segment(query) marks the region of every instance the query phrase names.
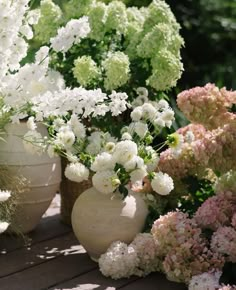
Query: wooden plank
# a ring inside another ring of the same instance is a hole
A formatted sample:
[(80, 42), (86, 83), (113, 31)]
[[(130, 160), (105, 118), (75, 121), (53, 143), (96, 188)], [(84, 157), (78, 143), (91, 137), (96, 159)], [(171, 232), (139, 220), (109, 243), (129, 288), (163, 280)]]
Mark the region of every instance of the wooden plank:
[(163, 274), (156, 272), (155, 272), (142, 279), (137, 280), (123, 287), (123, 286), (117, 289), (128, 290), (142, 290), (146, 289), (151, 290), (187, 290), (187, 287), (183, 284), (179, 283), (175, 283), (167, 280)]
[(0, 255), (0, 278), (14, 273), (37, 265), (43, 263), (49, 259), (53, 259), (59, 256), (74, 252), (76, 251), (85, 252), (84, 247), (80, 246), (73, 233), (69, 233), (69, 234), (39, 243), (31, 247), (25, 247), (20, 249), (16, 251), (11, 252), (5, 255)]
[(79, 276), (71, 280), (61, 284), (58, 284), (48, 290), (56, 290), (69, 289), (90, 290), (98, 288), (99, 289), (116, 289), (138, 279), (138, 277), (133, 277), (129, 279), (122, 279), (114, 280), (110, 278), (104, 277), (98, 269), (92, 271)]
[(27, 245), (33, 245), (39, 242), (45, 241), (45, 240), (54, 238), (64, 234), (72, 231), (71, 228), (61, 223), (59, 214), (56, 215), (43, 218), (41, 222), (34, 231), (24, 237), (22, 236), (18, 236), (14, 235), (6, 234), (1, 235), (0, 242), (0, 252), (4, 253), (13, 251), (18, 249)]
[(0, 280), (0, 290), (38, 290), (47, 289), (57, 284), (71, 279), (81, 274), (85, 273), (94, 269), (97, 267), (97, 264), (90, 259), (86, 253), (76, 252), (70, 252), (66, 255), (50, 260), (49, 260), (44, 263), (2, 278)]

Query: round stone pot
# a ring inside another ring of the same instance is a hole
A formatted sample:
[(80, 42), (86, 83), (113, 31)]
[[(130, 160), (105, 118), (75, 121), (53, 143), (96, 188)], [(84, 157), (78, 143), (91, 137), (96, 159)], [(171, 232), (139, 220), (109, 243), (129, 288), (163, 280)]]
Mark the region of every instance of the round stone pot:
[(72, 225), (74, 232), (80, 243), (86, 250), (90, 256), (94, 261), (98, 261), (101, 254), (105, 253), (111, 243), (118, 240), (129, 244), (139, 232), (140, 233), (143, 229), (148, 212), (147, 206), (144, 201), (138, 193), (131, 192), (123, 201), (120, 195), (112, 193), (110, 194), (102, 194), (92, 187), (81, 194), (76, 201), (72, 211)]
[[(26, 123), (22, 123), (18, 124), (9, 124), (5, 127), (6, 133), (3, 137), (6, 142), (1, 142), (0, 149), (0, 165), (5, 165), (16, 174), (25, 178), (26, 178), (28, 184), (24, 192), (21, 193), (16, 199), (16, 210), (12, 218), (10, 229), (10, 231), (16, 231), (20, 233), (27, 233), (33, 230), (37, 225), (50, 204), (57, 191), (59, 190), (61, 178), (61, 167), (60, 158), (50, 158), (46, 152), (41, 155), (32, 155), (25, 150), (22, 140), (23, 137), (28, 130)], [(43, 137), (47, 135), (47, 128), (42, 124), (38, 124), (37, 131), (41, 133)]]

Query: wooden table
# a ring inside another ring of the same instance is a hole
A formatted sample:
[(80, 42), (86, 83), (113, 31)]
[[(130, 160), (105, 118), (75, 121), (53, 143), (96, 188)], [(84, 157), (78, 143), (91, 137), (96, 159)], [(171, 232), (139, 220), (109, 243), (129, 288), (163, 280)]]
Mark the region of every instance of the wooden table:
[(91, 261), (85, 250), (79, 243), (72, 232), (71, 228), (60, 223), (59, 206), (59, 201), (58, 196), (54, 201), (35, 231), (34, 231), (25, 238), (5, 235), (0, 235), (0, 290), (22, 290), (57, 289), (100, 290), (104, 289), (111, 290), (115, 289), (132, 290), (185, 290), (186, 286), (167, 281), (163, 275), (159, 273), (154, 273), (144, 278), (132, 277), (128, 279), (113, 280), (105, 277), (101, 274), (96, 263)]

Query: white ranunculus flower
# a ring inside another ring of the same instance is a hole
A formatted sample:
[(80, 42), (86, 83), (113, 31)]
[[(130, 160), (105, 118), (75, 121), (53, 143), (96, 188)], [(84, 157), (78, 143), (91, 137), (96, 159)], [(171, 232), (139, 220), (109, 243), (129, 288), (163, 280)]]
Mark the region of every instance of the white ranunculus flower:
[(81, 163), (77, 162), (75, 163), (71, 163), (66, 166), (65, 172), (65, 176), (70, 180), (76, 182), (81, 182), (85, 180), (88, 180), (89, 176), (89, 170)]
[(10, 198), (11, 194), (11, 192), (7, 190), (0, 190), (0, 202), (4, 202), (8, 200)]
[(64, 130), (57, 133), (57, 139), (60, 144), (65, 148), (71, 148), (75, 141), (75, 137), (74, 133), (70, 130)]
[(9, 223), (5, 222), (0, 222), (0, 234), (6, 231), (9, 225)]
[(133, 158), (138, 152), (137, 144), (134, 142), (130, 140), (124, 140), (126, 141), (121, 141), (117, 143), (113, 154), (114, 161), (120, 164), (124, 164)]
[(144, 119), (148, 119), (152, 121), (153, 120), (155, 119), (157, 112), (157, 111), (154, 106), (150, 103), (144, 103), (142, 107), (143, 113), (143, 115)]
[(144, 178), (147, 174), (146, 168), (144, 167), (136, 169), (130, 173), (130, 179), (132, 183), (134, 183), (138, 181), (143, 180)]
[(121, 137), (121, 140), (132, 140), (132, 137), (130, 133), (126, 132), (124, 132)]
[(137, 121), (141, 120), (143, 112), (142, 107), (140, 106), (138, 107), (137, 107), (131, 112), (130, 116), (133, 121)]
[(135, 132), (140, 138), (144, 138), (148, 131), (148, 125), (146, 123), (140, 122), (136, 122), (135, 125)]
[(144, 165), (144, 161), (141, 157), (137, 156), (134, 156), (134, 157), (123, 165), (126, 170), (126, 171), (130, 171), (135, 169), (142, 168)]
[(174, 185), (173, 180), (168, 174), (161, 172), (157, 172), (159, 173), (155, 173), (155, 175), (151, 182), (151, 185), (154, 191), (161, 195), (167, 195), (174, 189)]
[(114, 171), (112, 170), (106, 170), (102, 171), (99, 171), (94, 174), (92, 178), (93, 186), (100, 192), (104, 194), (107, 194), (111, 193), (118, 187), (120, 183), (118, 177)]
[(113, 142), (107, 142), (104, 148), (105, 151), (109, 153), (112, 153), (114, 151), (115, 147), (115, 143)]
[(91, 166), (91, 170), (95, 171), (101, 171), (111, 169), (113, 169), (115, 165), (115, 163), (113, 159), (112, 155), (106, 152), (104, 152), (98, 155), (97, 155), (94, 161)]

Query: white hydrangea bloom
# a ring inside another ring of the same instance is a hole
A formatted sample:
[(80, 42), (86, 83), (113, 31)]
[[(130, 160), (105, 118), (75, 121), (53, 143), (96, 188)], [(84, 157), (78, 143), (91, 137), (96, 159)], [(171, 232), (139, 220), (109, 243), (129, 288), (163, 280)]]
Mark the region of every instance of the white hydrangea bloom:
[(124, 243), (119, 241), (116, 241), (111, 244), (106, 253), (102, 255), (99, 259), (99, 266), (100, 270), (104, 276), (109, 277), (113, 278), (111, 279), (127, 278), (134, 274), (135, 269), (138, 265), (138, 258), (136, 253), (133, 247), (132, 246), (128, 246)]
[(94, 161), (91, 166), (91, 170), (96, 171), (94, 172), (106, 170), (113, 169), (115, 165), (115, 163), (113, 159), (112, 155), (106, 152), (102, 152), (102, 153), (96, 156)]
[(79, 19), (73, 19), (68, 22), (67, 22), (66, 26), (58, 29), (57, 34), (56, 36), (50, 39), (51, 45), (52, 48), (57, 52), (66, 52), (71, 48), (73, 44), (78, 44), (81, 40), (81, 39), (86, 37), (89, 33), (91, 29), (90, 28), (88, 18), (87, 16), (84, 16)]
[(214, 273), (205, 273), (193, 276), (189, 283), (188, 289), (191, 290), (214, 290), (220, 288), (219, 280), (222, 273), (223, 272), (218, 271)]
[(121, 141), (117, 143), (113, 154), (113, 157), (116, 163), (124, 164), (133, 158), (138, 152), (137, 144), (134, 142), (130, 140), (124, 140), (126, 141)]
[(70, 180), (76, 182), (81, 182), (85, 180), (88, 180), (89, 176), (89, 171), (82, 163), (78, 162), (74, 163), (71, 163), (66, 166), (65, 172), (65, 176)]
[(0, 222), (0, 234), (6, 231), (9, 226), (9, 223), (5, 222)]
[(92, 178), (92, 182), (94, 187), (100, 192), (104, 194), (108, 194), (113, 192), (118, 186), (120, 183), (117, 174), (112, 170), (106, 170), (102, 171), (99, 171), (94, 174)]
[(11, 192), (7, 190), (0, 190), (0, 202), (4, 202), (8, 200), (10, 198), (11, 194)]
[(173, 180), (168, 174), (161, 172), (157, 172), (159, 173), (155, 173), (155, 175), (151, 182), (151, 185), (154, 191), (161, 195), (167, 195), (174, 189), (174, 185)]

